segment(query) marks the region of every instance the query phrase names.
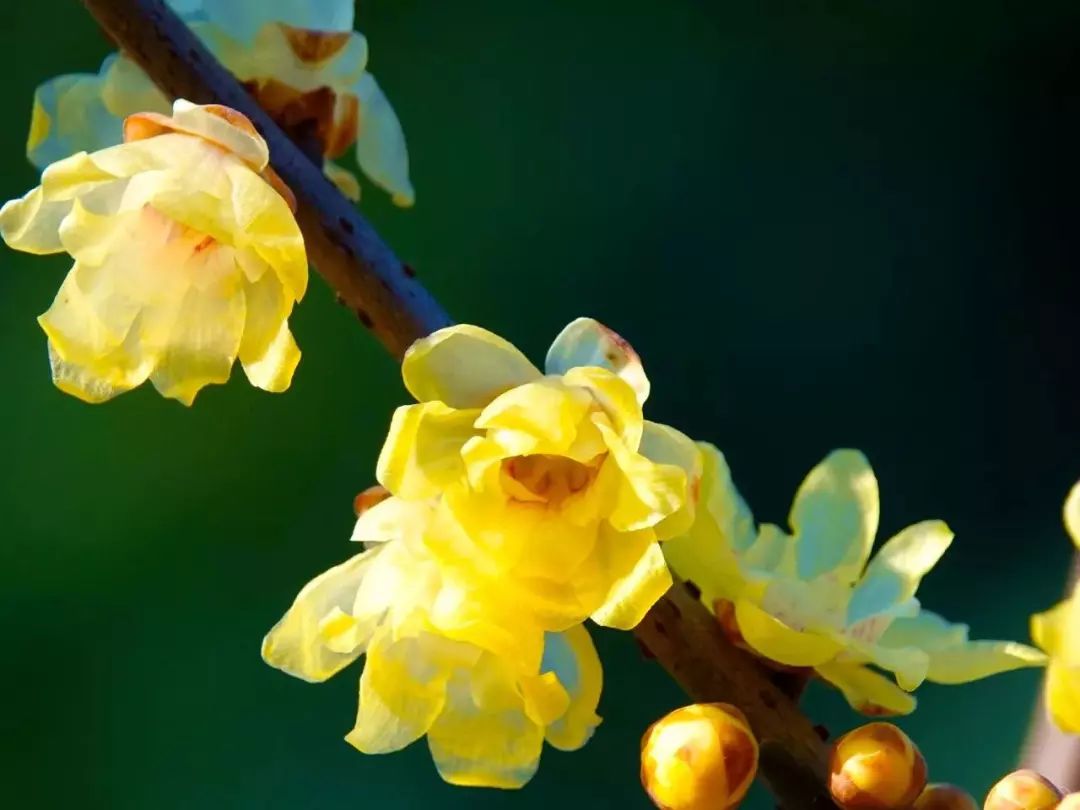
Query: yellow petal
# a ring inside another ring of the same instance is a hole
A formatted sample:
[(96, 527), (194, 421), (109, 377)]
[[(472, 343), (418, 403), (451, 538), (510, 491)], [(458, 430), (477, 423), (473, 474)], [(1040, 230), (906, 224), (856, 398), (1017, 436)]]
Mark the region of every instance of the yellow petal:
[(439, 400), (454, 408), (484, 407), (500, 394), (516, 386), (530, 382), (540, 377), (539, 371), (510, 343), (488, 331), (472, 325), (458, 325), (442, 329), (414, 343), (406, 353), (402, 363), (402, 374), (407, 389), (420, 402)]
[(149, 364), (138, 373), (129, 373), (122, 378), (110, 371), (121, 367), (129, 355), (131, 347), (122, 347), (102, 358), (102, 364), (107, 364), (110, 372), (103, 375), (99, 369), (93, 369), (62, 359), (51, 342), (47, 346), (53, 382), (58, 389), (85, 402), (94, 404), (104, 402), (141, 384), (149, 373)]
[(816, 667), (816, 672), (825, 680), (840, 690), (849, 703), (856, 711), (873, 716), (907, 715), (916, 708), (916, 700), (889, 679), (859, 664), (829, 662)]
[(842, 581), (853, 582), (858, 578), (869, 555), (878, 524), (879, 506), (877, 481), (865, 457), (855, 450), (836, 450), (809, 473), (796, 494), (789, 521), (797, 540), (798, 570), (800, 578), (810, 579), (833, 570)]
[(594, 366), (607, 369), (626, 381), (635, 393), (639, 403), (644, 403), (649, 394), (650, 386), (639, 357), (626, 340), (602, 324), (590, 318), (579, 318), (566, 326), (551, 345), (546, 358), (545, 367), (548, 374), (564, 374), (573, 368)]
[(1049, 667), (1046, 683), (1046, 703), (1049, 714), (1054, 723), (1063, 731), (1070, 734), (1080, 734), (1080, 668), (1069, 666), (1057, 661), (1052, 661)]
[[(360, 628), (350, 616), (358, 587), (370, 572), (379, 550), (375, 549), (354, 556), (345, 562), (328, 570), (304, 586), (285, 615), (266, 636), (262, 645), (262, 657), (268, 664), (298, 678), (311, 682), (324, 681), (358, 658), (368, 641), (373, 627)], [(333, 642), (343, 635), (349, 635), (353, 645), (345, 648)], [(338, 619), (336, 625), (324, 627), (323, 623), (330, 615)]]
[(1075, 609), (1072, 600), (1064, 600), (1048, 611), (1031, 616), (1031, 639), (1042, 649), (1053, 656), (1059, 655), (1063, 650), (1071, 612)]
[(489, 438), (506, 447), (508, 455), (521, 455), (539, 453), (562, 455), (570, 449), (589, 410), (591, 399), (583, 393), (553, 380), (545, 379), (516, 386), (494, 398), (482, 411), (476, 421), (476, 427), (488, 431), (499, 431)]
[(102, 93), (103, 88), (100, 76), (92, 74), (73, 74), (56, 77), (39, 86), (35, 91), (32, 125), (27, 144), (27, 156), (36, 167), (41, 168), (81, 151), (93, 151), (121, 143), (122, 130), (121, 119), (112, 114), (103, 102)]
[[(602, 626), (628, 630), (636, 626), (648, 611), (673, 584), (662, 552), (651, 532), (617, 534), (610, 532), (603, 535), (598, 543), (599, 552), (592, 562), (610, 578), (611, 584), (603, 604), (591, 614), (591, 619)], [(633, 563), (627, 571), (627, 563)]]
[(379, 457), (376, 476), (379, 483), (396, 495), (413, 500), (419, 500), (437, 496), (448, 486), (462, 477), (465, 471), (461, 448), (475, 432), (474, 425), (480, 412), (476, 410), (456, 410), (436, 401), (396, 408), (388, 434)]
[(330, 160), (325, 160), (323, 166), (323, 172), (345, 197), (354, 202), (359, 202), (361, 198), (361, 187), (356, 177), (353, 173)]
[(0, 234), (9, 247), (20, 251), (38, 255), (46, 255), (65, 251), (59, 236), (60, 224), (70, 211), (73, 204), (69, 201), (46, 201), (41, 186), (33, 189), (20, 199), (6, 202), (0, 211)]
[(577, 750), (589, 740), (600, 722), (596, 710), (602, 690), (602, 670), (599, 658), (585, 625), (577, 625), (560, 634), (547, 634), (541, 671), (554, 673), (570, 698), (565, 714), (549, 724), (546, 730), (546, 739), (549, 744), (563, 751)]
[(391, 194), (394, 204), (403, 207), (411, 207), (415, 201), (415, 192), (409, 177), (409, 159), (403, 130), (394, 110), (371, 74), (365, 72), (355, 87), (360, 107), (359, 129), (356, 144), (356, 157), (358, 165), (373, 182)]
[(168, 98), (153, 82), (135, 62), (123, 54), (112, 54), (103, 64), (100, 73), (102, 81), (101, 88), (101, 98), (109, 112), (120, 119), (139, 112), (153, 112), (168, 114), (172, 106)]
[(528, 718), (539, 726), (546, 726), (564, 715), (569, 706), (570, 699), (555, 673), (547, 672), (536, 676), (527, 676), (520, 679), (519, 686), (524, 702), (524, 710)]
[(1075, 545), (1080, 549), (1080, 481), (1071, 490), (1066, 500), (1063, 512), (1064, 514), (1064, 520), (1067, 530)]
[(592, 400), (599, 404), (614, 430), (628, 448), (638, 451), (644, 426), (642, 410), (634, 391), (625, 381), (607, 369), (598, 367), (578, 367), (568, 370), (561, 378), (566, 385), (583, 388), (590, 393)]
[(834, 658), (842, 647), (836, 640), (820, 634), (795, 630), (763, 610), (748, 599), (740, 599), (735, 602), (736, 619), (740, 632), (747, 643), (762, 656), (779, 663), (791, 666), (818, 666)]
[(394, 752), (403, 748), (426, 734), (443, 711), (446, 700), (447, 682), (469, 653), (458, 644), (429, 634), (392, 640), (386, 631), (380, 630), (371, 641), (360, 683), (360, 694), (356, 726), (344, 739), (363, 753), (373, 754)]
[(448, 685), (445, 707), (428, 732), (428, 743), (436, 766), (444, 781), (460, 786), (518, 788), (525, 784), (537, 770), (543, 741), (543, 729), (527, 716), (513, 676), (494, 656), (485, 655), (471, 672), (458, 671)]
[(931, 652), (927, 679), (933, 682), (945, 684), (956, 684), (965, 683), (1015, 669), (1045, 665), (1047, 656), (1033, 648), (1015, 642), (999, 641), (970, 641), (957, 646)]
[(702, 475), (702, 456), (694, 442), (680, 432), (668, 426), (645, 421), (639, 453), (654, 463), (680, 467), (686, 475), (687, 491), (681, 507), (654, 527), (660, 541), (684, 534), (694, 524), (697, 505), (696, 501)]
[(690, 496), (687, 473), (681, 468), (670, 464), (656, 464), (644, 456), (627, 448), (620, 438), (596, 414), (592, 419), (602, 433), (611, 455), (602, 465), (595, 486), (598, 492), (609, 491), (614, 499), (614, 505), (606, 516), (610, 524), (619, 531), (633, 531), (657, 526), (661, 521), (682, 509)]
[(924, 521), (905, 529), (885, 543), (872, 560), (854, 590), (848, 610), (848, 623), (852, 624), (863, 619), (888, 611), (912, 598), (915, 594), (923, 576), (931, 570), (952, 542), (953, 534), (942, 521)]

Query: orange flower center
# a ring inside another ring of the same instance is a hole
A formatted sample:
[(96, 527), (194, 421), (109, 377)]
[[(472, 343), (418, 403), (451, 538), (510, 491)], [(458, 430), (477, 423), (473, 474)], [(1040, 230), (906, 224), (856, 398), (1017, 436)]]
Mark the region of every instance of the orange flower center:
[(540, 503), (557, 506), (571, 496), (582, 491), (594, 480), (597, 470), (597, 465), (587, 465), (565, 457), (542, 454), (513, 457), (503, 462), (503, 473), (508, 482), (512, 499), (522, 502)]

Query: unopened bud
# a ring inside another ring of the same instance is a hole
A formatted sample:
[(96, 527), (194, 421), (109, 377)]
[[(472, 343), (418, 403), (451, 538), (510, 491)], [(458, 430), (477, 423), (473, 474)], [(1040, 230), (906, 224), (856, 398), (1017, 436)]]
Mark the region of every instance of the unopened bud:
[(915, 802), (912, 810), (979, 810), (975, 799), (966, 791), (956, 786), (942, 783), (928, 784)]
[(756, 773), (758, 761), (758, 745), (742, 712), (730, 704), (712, 703), (692, 705), (675, 710), (652, 725), (643, 737), (641, 752), (641, 777), (643, 785), (656, 806), (665, 810), (725, 810), (736, 807), (745, 795)]
[(1071, 793), (1062, 798), (1057, 806), (1057, 810), (1080, 810), (1080, 793)]
[(984, 805), (984, 810), (1048, 810), (1057, 807), (1062, 798), (1061, 792), (1050, 782), (1035, 771), (1023, 769), (1008, 774), (993, 786), (987, 796)]
[(897, 810), (910, 807), (926, 786), (927, 773), (925, 760), (916, 746), (905, 733), (890, 723), (874, 722), (855, 729), (839, 738), (833, 745), (830, 755), (830, 792), (834, 800), (845, 810)]

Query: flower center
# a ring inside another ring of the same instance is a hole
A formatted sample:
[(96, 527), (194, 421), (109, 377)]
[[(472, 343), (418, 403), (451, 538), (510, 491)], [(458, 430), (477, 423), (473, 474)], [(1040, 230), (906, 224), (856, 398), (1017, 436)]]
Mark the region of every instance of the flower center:
[(503, 462), (503, 471), (512, 499), (519, 501), (541, 503), (557, 506), (570, 496), (584, 490), (596, 476), (596, 468), (562, 456), (540, 454), (514, 457)]

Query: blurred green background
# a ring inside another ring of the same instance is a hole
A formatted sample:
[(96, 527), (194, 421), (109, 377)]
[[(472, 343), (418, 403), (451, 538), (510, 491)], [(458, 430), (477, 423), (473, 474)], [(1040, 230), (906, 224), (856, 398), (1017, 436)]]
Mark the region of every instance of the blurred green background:
[[(781, 522), (801, 476), (833, 446), (856, 446), (868, 453), (882, 483), (882, 537), (924, 517), (946, 518), (958, 540), (921, 592), (927, 605), (972, 624), (976, 636), (1027, 639), (1027, 615), (1058, 599), (1070, 550), (1058, 515), (1069, 485), (1080, 476), (1077, 242), (1080, 3), (982, 0), (833, 2), (662, 0), (363, 0), (357, 21), (371, 42), (371, 66), (406, 126), (419, 205), (403, 213), (370, 188), (363, 209), (456, 318), (493, 328), (539, 359), (550, 338), (575, 315), (598, 316), (636, 344), (654, 383), (649, 416), (721, 445), (759, 518)], [(291, 392), (268, 396), (241, 381), (206, 391), (191, 411), (144, 389), (91, 408), (52, 389), (36, 315), (48, 306), (67, 267), (64, 258), (37, 259), (4, 251), (0, 282), (0, 343), (3, 360), (0, 600), (3, 646), (0, 770), (6, 806), (106, 808), (607, 807), (646, 807), (637, 779), (637, 743), (645, 726), (684, 699), (657, 666), (642, 659), (630, 634), (597, 633), (607, 675), (600, 731), (580, 753), (545, 752), (539, 776), (521, 793), (466, 791), (439, 782), (423, 743), (395, 756), (364, 758), (342, 741), (356, 709), (356, 668), (319, 687), (292, 680), (260, 663), (259, 641), (308, 578), (350, 554), (351, 497), (367, 485), (392, 408), (406, 398), (393, 362), (317, 280), (293, 321), (305, 355)], [(963, 687), (923, 687), (919, 712), (904, 723), (923, 747), (935, 781), (956, 781), (978, 794), (1013, 764), (1039, 677), (1024, 671)], [(37, 0), (0, 10), (6, 126), (0, 134), (4, 197), (19, 196), (37, 180), (22, 154), (33, 86), (55, 73), (95, 69), (110, 47), (77, 2)], [(837, 696), (815, 689), (807, 711), (836, 731), (858, 722)]]

